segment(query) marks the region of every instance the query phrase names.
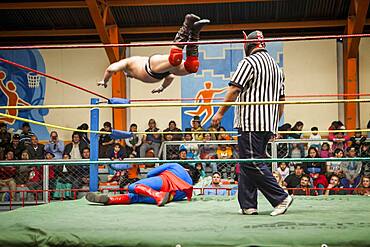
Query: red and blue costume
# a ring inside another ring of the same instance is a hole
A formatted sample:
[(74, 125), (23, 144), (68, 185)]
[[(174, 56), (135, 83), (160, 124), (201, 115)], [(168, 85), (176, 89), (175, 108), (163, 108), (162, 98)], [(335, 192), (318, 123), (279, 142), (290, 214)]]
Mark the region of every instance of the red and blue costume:
[[(158, 206), (162, 206), (170, 201), (179, 201), (185, 199), (191, 200), (193, 188), (193, 183), (192, 179), (188, 173), (180, 164), (174, 163), (167, 163), (155, 168), (149, 172), (146, 178), (129, 185), (128, 189), (129, 193), (115, 196), (98, 195), (90, 193), (86, 196), (87, 200), (94, 202), (100, 202), (108, 205), (119, 204), (127, 204), (140, 203), (157, 204)], [(116, 165), (112, 165), (112, 169), (127, 169), (131, 165), (123, 164)]]

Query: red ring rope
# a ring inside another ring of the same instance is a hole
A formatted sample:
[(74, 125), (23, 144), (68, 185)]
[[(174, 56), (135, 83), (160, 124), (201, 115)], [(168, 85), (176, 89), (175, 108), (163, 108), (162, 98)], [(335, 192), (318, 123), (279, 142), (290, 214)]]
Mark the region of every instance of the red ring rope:
[(81, 90), (107, 100), (109, 100), (110, 99), (102, 95), (84, 88), (77, 85), (61, 79), (55, 77), (33, 69), (17, 63), (4, 59), (0, 57), (0, 61), (4, 62), (17, 67), (39, 74), (45, 77), (58, 81), (62, 83), (70, 86)]
[(370, 37), (370, 34), (350, 34), (348, 35), (332, 35), (310, 36), (282, 37), (276, 38), (255, 39), (247, 40), (242, 39), (234, 40), (203, 41), (193, 42), (170, 42), (148, 43), (138, 43), (134, 44), (130, 43), (122, 44), (108, 44), (86, 45), (45, 45), (23, 46), (0, 46), (0, 50), (8, 50), (31, 49), (63, 49), (86, 48), (92, 48), (115, 47), (137, 47), (160, 46), (183, 45), (201, 45), (212, 44), (239, 43), (262, 42), (260, 41), (266, 42), (289, 41), (319, 40), (324, 39), (336, 39), (353, 38)]

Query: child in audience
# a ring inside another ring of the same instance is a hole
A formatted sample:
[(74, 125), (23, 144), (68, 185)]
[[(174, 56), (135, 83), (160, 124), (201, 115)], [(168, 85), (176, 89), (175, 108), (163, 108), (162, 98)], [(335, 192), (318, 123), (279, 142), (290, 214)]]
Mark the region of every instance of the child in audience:
[(289, 174), (290, 173), (289, 170), (289, 165), (288, 167), (287, 163), (283, 162), (280, 162), (278, 165), (277, 172), (281, 175), (282, 179), (282, 180), (286, 180), (285, 179)]
[(321, 146), (320, 157), (323, 158), (328, 158), (332, 156), (330, 151), (330, 147), (328, 143), (326, 142), (324, 142)]
[(310, 147), (314, 147), (319, 150), (321, 149), (321, 139), (322, 139), (320, 134), (318, 132), (318, 128), (316, 127), (312, 127), (311, 130), (312, 132), (309, 138), (311, 140), (310, 143)]

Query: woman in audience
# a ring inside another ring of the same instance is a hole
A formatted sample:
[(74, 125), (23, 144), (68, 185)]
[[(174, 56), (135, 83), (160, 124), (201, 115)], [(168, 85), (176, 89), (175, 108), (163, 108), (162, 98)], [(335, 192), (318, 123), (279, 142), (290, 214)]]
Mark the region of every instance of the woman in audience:
[(355, 194), (360, 195), (370, 196), (370, 176), (363, 176), (360, 184), (356, 190), (355, 189)]

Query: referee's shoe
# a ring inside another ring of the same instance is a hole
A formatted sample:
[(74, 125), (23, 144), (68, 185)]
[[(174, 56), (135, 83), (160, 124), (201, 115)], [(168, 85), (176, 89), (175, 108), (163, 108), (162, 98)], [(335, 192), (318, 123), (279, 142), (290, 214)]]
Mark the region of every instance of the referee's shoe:
[(280, 215), (285, 213), (292, 203), (293, 201), (293, 197), (289, 195), (280, 203), (280, 204), (276, 206), (274, 210), (270, 213), (271, 216), (275, 216)]

